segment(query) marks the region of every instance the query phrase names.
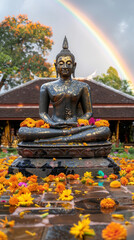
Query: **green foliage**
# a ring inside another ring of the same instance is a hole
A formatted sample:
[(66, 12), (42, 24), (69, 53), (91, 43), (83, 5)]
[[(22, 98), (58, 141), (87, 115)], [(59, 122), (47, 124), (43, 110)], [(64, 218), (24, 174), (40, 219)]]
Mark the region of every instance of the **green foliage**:
[(130, 150), (128, 151), (131, 155), (132, 153), (134, 157), (134, 147), (132, 147), (128, 149)]
[(118, 73), (116, 69), (112, 67), (109, 67), (108, 71), (107, 69), (107, 74), (104, 74), (96, 76), (94, 79), (95, 80), (99, 82), (101, 82), (105, 84), (114, 88), (123, 92), (134, 96), (132, 91), (129, 86), (126, 80), (121, 80), (118, 75)]
[(17, 149), (15, 148), (8, 148), (7, 147), (6, 152), (3, 152), (1, 148), (0, 151), (0, 158), (8, 157), (9, 156), (14, 155), (18, 155)]
[(50, 38), (52, 37), (52, 32), (51, 28), (41, 24), (39, 22), (35, 23), (29, 20), (26, 15), (20, 15), (16, 17), (6, 17), (0, 24), (0, 70), (3, 75), (2, 82), (6, 81), (12, 87), (21, 83), (23, 83), (33, 79), (32, 73), (40, 77), (45, 77), (51, 75), (51, 65), (47, 62), (46, 55), (48, 54), (48, 50), (52, 50), (51, 49), (53, 42)]

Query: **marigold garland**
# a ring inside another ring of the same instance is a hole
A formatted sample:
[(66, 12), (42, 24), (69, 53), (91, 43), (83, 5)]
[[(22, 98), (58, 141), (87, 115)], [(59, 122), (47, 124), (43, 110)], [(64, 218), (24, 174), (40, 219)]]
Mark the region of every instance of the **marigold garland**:
[(44, 128), (50, 128), (50, 125), (44, 122), (44, 120), (40, 119), (36, 121), (34, 119), (30, 118), (26, 118), (25, 120), (20, 123), (20, 127), (29, 127), (33, 128), (31, 127)]

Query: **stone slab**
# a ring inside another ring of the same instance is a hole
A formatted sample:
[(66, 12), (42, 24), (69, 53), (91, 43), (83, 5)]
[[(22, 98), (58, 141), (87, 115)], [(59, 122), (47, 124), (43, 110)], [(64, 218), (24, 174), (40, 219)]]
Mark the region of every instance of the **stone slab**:
[(94, 177), (95, 176), (96, 176), (98, 171), (101, 170), (106, 174), (108, 175), (112, 173), (117, 171), (118, 166), (114, 163), (113, 163), (111, 159), (102, 157), (98, 158), (57, 158), (53, 160), (53, 158), (26, 158), (18, 157), (13, 163), (9, 169), (9, 173), (15, 173), (21, 171), (24, 175), (28, 176), (32, 174), (34, 174), (40, 177), (44, 177), (49, 175), (50, 174), (57, 175), (61, 172), (63, 172), (66, 174), (73, 174), (75, 173), (80, 174), (81, 177), (86, 171), (91, 171)]

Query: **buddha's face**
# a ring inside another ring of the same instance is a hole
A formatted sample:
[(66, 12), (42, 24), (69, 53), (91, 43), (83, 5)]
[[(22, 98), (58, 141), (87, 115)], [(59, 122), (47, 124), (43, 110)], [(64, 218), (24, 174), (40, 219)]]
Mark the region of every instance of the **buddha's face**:
[(62, 77), (65, 78), (70, 77), (72, 73), (73, 73), (75, 68), (75, 64), (72, 59), (71, 56), (60, 56), (57, 61), (56, 67), (57, 69), (58, 74)]

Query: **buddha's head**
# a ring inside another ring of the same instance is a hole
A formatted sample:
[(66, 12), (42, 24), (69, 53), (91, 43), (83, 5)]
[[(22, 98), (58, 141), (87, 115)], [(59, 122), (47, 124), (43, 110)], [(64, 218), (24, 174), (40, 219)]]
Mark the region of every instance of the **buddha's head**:
[(56, 61), (55, 65), (57, 76), (58, 78), (58, 73), (61, 77), (66, 78), (67, 78), (71, 76), (72, 73), (74, 78), (75, 68), (76, 66), (75, 59), (74, 55), (69, 51), (68, 46), (68, 42), (66, 36), (65, 37), (63, 43), (63, 48), (60, 53), (56, 56)]

